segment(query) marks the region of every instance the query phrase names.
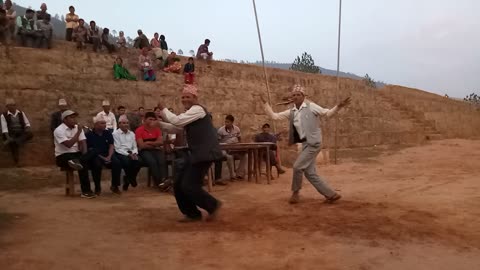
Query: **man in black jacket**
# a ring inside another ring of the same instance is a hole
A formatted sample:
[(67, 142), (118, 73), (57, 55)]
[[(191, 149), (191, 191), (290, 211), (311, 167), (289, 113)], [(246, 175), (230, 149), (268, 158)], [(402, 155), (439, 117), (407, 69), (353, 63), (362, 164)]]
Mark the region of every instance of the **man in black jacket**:
[(162, 111), (162, 118), (175, 126), (184, 128), (188, 147), (188, 155), (186, 159), (184, 170), (178, 173), (182, 174), (177, 180), (174, 185), (175, 196), (179, 209), (186, 217), (183, 221), (198, 221), (202, 219), (202, 215), (197, 207), (204, 209), (209, 213), (207, 220), (212, 220), (216, 217), (221, 206), (221, 202), (216, 199), (202, 188), (203, 181), (209, 169), (213, 162), (223, 157), (216, 135), (216, 130), (212, 123), (212, 117), (205, 108), (198, 103), (198, 91), (194, 85), (186, 85), (183, 91), (181, 99), (186, 111), (180, 115), (176, 115), (171, 112), (161, 104), (157, 105)]

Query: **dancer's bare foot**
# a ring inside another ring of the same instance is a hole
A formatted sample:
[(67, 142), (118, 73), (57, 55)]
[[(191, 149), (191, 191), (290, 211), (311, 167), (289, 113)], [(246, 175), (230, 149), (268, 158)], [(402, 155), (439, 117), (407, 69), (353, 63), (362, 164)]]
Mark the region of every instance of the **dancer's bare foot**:
[(299, 194), (299, 192), (293, 192), (291, 198), (290, 196), (289, 203), (291, 204), (295, 204), (299, 203), (300, 199)]
[(222, 204), (219, 200), (216, 208), (212, 213), (209, 214), (209, 215), (206, 219), (207, 222), (213, 221), (217, 219), (220, 211), (222, 207)]
[(342, 196), (339, 194), (337, 193), (331, 197), (326, 199), (325, 202), (326, 203), (331, 203), (329, 204), (333, 203), (338, 200), (341, 199)]

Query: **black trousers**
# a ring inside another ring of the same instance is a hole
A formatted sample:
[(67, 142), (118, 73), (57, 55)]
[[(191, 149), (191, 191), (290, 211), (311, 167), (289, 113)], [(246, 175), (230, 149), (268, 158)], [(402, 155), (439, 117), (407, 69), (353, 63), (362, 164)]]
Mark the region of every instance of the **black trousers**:
[(79, 152), (75, 152), (77, 153), (67, 153), (60, 155), (56, 157), (56, 165), (62, 168), (69, 168), (68, 163), (69, 160), (77, 160), (82, 164), (83, 168), (83, 169), (78, 171), (81, 188), (82, 193), (86, 193), (91, 192), (91, 190), (88, 171), (88, 156), (84, 155)]
[[(107, 163), (102, 159), (99, 157), (95, 150), (90, 150), (86, 157), (88, 161), (88, 166), (91, 171), (92, 176), (95, 187), (95, 191), (101, 191), (101, 179), (103, 167), (105, 167), (113, 170), (117, 170), (120, 166), (120, 160), (119, 162), (115, 155), (112, 155), (111, 162)], [(112, 175), (112, 186), (114, 186), (113, 172)]]
[(204, 209), (209, 213), (213, 213), (217, 208), (219, 204), (218, 200), (216, 199), (202, 188), (203, 181), (212, 162), (203, 162), (192, 164), (188, 158), (185, 164), (184, 170), (179, 171), (177, 180), (174, 184), (174, 192), (177, 204), (181, 212), (186, 216), (193, 219), (201, 217), (201, 212), (197, 207)]
[(140, 169), (140, 160), (133, 160), (128, 156), (123, 155), (118, 153), (114, 153), (115, 159), (112, 159), (112, 162), (118, 162), (118, 164), (112, 164), (112, 186), (116, 187), (120, 186), (120, 181), (122, 168), (125, 171), (126, 181), (123, 185), (128, 185), (133, 179), (135, 181)]
[(163, 182), (166, 177), (166, 165), (165, 156), (163, 151), (154, 149), (148, 150), (142, 150), (139, 154), (141, 158), (143, 164), (144, 164), (149, 168), (153, 178), (155, 185), (157, 186)]
[(215, 161), (214, 166), (215, 164), (215, 177), (214, 175), (215, 181), (217, 180), (221, 180), (222, 178), (223, 161), (224, 160), (218, 160), (220, 161)]
[(68, 28), (66, 29), (66, 33), (65, 37), (66, 35), (66, 40), (68, 41), (72, 41), (73, 28)]
[[(8, 144), (9, 149), (12, 155), (13, 161), (14, 159), (15, 164), (19, 164), (19, 151), (21, 146), (32, 139), (33, 137), (33, 133), (29, 131), (19, 131), (15, 132), (10, 132), (9, 135), (11, 139), (11, 140)], [(4, 139), (6, 138), (4, 135)]]

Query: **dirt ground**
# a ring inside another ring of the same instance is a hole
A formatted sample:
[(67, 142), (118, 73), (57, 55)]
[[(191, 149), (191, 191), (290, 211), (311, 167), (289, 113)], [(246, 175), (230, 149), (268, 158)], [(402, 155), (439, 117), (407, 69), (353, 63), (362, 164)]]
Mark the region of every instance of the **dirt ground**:
[[(239, 182), (215, 189), (214, 194), (225, 203), (219, 220), (209, 223), (180, 224), (176, 222), (180, 217), (173, 197), (140, 187), (117, 198), (106, 192), (104, 196), (91, 200), (64, 197), (61, 187), (0, 192), (0, 260), (2, 269), (230, 269), (446, 269), (480, 269), (480, 141), (456, 140), (445, 140), (361, 159), (342, 160), (341, 164), (320, 166), (318, 171), (345, 197), (335, 205), (326, 205), (309, 183), (305, 182), (300, 205), (288, 205), (291, 170), (270, 185)], [(108, 190), (108, 182), (103, 182), (104, 190)]]

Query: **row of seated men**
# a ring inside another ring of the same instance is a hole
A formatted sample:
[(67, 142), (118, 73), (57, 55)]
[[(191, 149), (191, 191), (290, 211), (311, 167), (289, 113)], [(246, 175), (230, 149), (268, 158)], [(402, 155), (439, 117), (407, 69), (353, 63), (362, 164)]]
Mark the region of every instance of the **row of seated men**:
[[(101, 181), (102, 169), (106, 167), (112, 170), (111, 191), (115, 194), (120, 194), (120, 185), (125, 192), (130, 186), (137, 186), (136, 177), (141, 167), (145, 166), (149, 168), (156, 187), (163, 192), (171, 187), (172, 179), (168, 179), (168, 173), (165, 157), (165, 152), (171, 152), (174, 146), (184, 146), (183, 134), (162, 121), (159, 110), (145, 113), (143, 108), (139, 108), (138, 113), (126, 113), (125, 107), (119, 106), (117, 116), (112, 112), (108, 101), (103, 101), (103, 110), (94, 117), (94, 125), (92, 129), (85, 129), (76, 122), (78, 114), (69, 109), (66, 100), (59, 99), (59, 110), (51, 115), (51, 129), (54, 136), (56, 163), (61, 167), (69, 167), (79, 171), (82, 193), (82, 197), (92, 198), (101, 194)], [(9, 146), (16, 163), (18, 163), (18, 148), (33, 137), (30, 127), (30, 123), (25, 113), (17, 109), (14, 99), (7, 99), (7, 111), (1, 115), (2, 132), (5, 138), (5, 145)], [(241, 152), (223, 152), (230, 172), (230, 180), (243, 179), (245, 175), (246, 154)], [(234, 125), (234, 116), (228, 115), (225, 120), (225, 125), (218, 129), (218, 136), (221, 143), (236, 143), (241, 142), (241, 135), (239, 127)], [(277, 137), (269, 132), (269, 124), (264, 124), (263, 132), (255, 136), (255, 141), (276, 143)], [(222, 168), (222, 160), (215, 163), (215, 175), (216, 185), (226, 185), (221, 176)], [(278, 165), (273, 148), (269, 156), (272, 165), (277, 166), (278, 173), (284, 173), (283, 169)], [(92, 176), (95, 187), (93, 192), (90, 186), (89, 170)], [(235, 169), (235, 158), (240, 159), (239, 167)], [(122, 169), (125, 173), (122, 186), (120, 177)]]

